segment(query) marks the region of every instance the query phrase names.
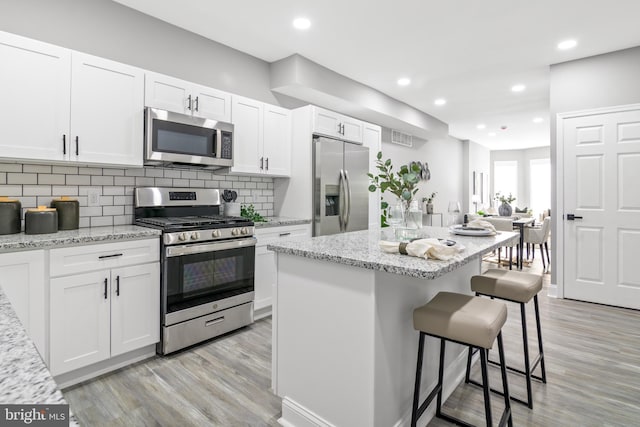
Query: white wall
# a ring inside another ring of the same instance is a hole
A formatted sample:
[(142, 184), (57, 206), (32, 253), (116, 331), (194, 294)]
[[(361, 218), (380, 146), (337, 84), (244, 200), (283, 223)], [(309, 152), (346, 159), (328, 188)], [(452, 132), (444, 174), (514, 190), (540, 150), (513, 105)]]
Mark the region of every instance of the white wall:
[[(443, 135), (428, 141), (420, 140), (415, 140), (412, 148), (406, 147), (389, 142), (389, 132), (383, 130), (382, 149), (384, 159), (390, 158), (396, 171), (401, 165), (416, 161), (427, 162), (431, 172), (431, 180), (427, 182), (421, 181), (418, 186), (420, 191), (415, 195), (419, 200), (430, 195), (434, 191), (438, 193), (434, 201), (434, 211), (443, 213), (443, 220), (446, 225), (448, 202), (453, 201), (463, 202), (463, 142), (450, 136)], [(433, 225), (438, 225), (436, 221)], [(385, 200), (389, 200), (388, 196)]]
[[(485, 185), (489, 186), (491, 182), (491, 164), (490, 157), (491, 153), (489, 149), (472, 141), (464, 141), (463, 145), (464, 157), (464, 166), (463, 175), (464, 183), (463, 196), (464, 204), (462, 208), (464, 212), (470, 212), (474, 211), (475, 207), (472, 202), (473, 190), (473, 171), (477, 174), (482, 173)], [(490, 206), (491, 196), (490, 186), (485, 189), (485, 199), (477, 205), (478, 209), (485, 208)]]

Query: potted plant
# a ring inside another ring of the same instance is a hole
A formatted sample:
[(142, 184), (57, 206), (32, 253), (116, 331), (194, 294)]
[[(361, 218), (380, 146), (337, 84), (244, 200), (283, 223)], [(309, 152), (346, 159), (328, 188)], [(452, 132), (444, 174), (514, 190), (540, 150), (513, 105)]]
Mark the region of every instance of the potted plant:
[(501, 201), (501, 205), (497, 208), (500, 216), (512, 216), (512, 208), (510, 204), (517, 199), (511, 194), (510, 192), (508, 196), (503, 195), (498, 191), (495, 196), (495, 200)]
[[(417, 228), (418, 224), (407, 224), (409, 217), (409, 209), (412, 199), (418, 190), (417, 185), (419, 181), (420, 168), (415, 163), (410, 167), (406, 165), (401, 166), (398, 172), (394, 172), (391, 159), (382, 160), (382, 151), (377, 153), (376, 167), (380, 173), (376, 175), (368, 173), (370, 180), (369, 191), (374, 192), (378, 189), (383, 193), (388, 191), (395, 195), (397, 199), (394, 203), (387, 205), (387, 209), (383, 211), (382, 224), (397, 225), (402, 225), (405, 227)], [(399, 215), (388, 215), (394, 213), (394, 211), (404, 213), (400, 218)]]
[(437, 192), (433, 192), (429, 197), (424, 197), (423, 196), (422, 201), (425, 205), (425, 213), (429, 214), (433, 214), (433, 201), (435, 197), (437, 194)]

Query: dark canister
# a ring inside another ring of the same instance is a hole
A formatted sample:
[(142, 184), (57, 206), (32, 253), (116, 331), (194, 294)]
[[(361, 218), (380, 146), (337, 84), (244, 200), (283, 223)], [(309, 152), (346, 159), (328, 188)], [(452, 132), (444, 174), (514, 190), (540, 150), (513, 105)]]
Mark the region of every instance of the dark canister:
[(66, 196), (63, 196), (57, 199), (52, 200), (51, 207), (56, 209), (58, 213), (58, 230), (71, 230), (79, 228), (79, 202), (75, 199), (70, 198)]
[(7, 197), (0, 197), (0, 235), (20, 233), (21, 229), (21, 202)]
[(48, 208), (45, 206), (37, 206), (39, 208), (27, 209), (25, 213), (25, 234), (41, 234), (54, 233), (58, 231), (58, 215), (55, 208)]

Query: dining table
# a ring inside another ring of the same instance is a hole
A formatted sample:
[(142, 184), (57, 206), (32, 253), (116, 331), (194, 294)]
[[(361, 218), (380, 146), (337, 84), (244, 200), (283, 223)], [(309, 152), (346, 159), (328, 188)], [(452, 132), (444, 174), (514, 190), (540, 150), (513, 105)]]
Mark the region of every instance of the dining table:
[(531, 217), (523, 217), (514, 220), (513, 223), (514, 228), (517, 228), (519, 232), (519, 244), (517, 252), (517, 269), (522, 271), (523, 265), (524, 241), (524, 230), (525, 226), (533, 224), (535, 222), (535, 218)]

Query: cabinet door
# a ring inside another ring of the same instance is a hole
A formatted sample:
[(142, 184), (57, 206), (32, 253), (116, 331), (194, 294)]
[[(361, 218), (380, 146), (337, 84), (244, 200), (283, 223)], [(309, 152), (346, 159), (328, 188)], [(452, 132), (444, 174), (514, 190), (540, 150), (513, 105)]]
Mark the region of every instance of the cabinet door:
[(145, 105), (147, 106), (184, 114), (190, 114), (188, 98), (191, 94), (191, 83), (172, 77), (156, 73), (145, 72)]
[(12, 158), (48, 160), (64, 160), (63, 147), (63, 137), (68, 153), (70, 113), (70, 75), (71, 57), (70, 50), (57, 47), (11, 34), (0, 32), (0, 110), (1, 123), (0, 130), (0, 157)]
[(218, 121), (231, 122), (231, 94), (201, 85), (194, 84), (192, 87), (192, 105), (193, 115)]
[(160, 315), (160, 279), (159, 274), (160, 270), (159, 262), (115, 269), (111, 270), (111, 357), (155, 343), (159, 341)]
[(291, 175), (291, 138), (292, 134), (291, 123), (291, 111), (280, 107), (265, 104), (264, 109), (264, 133), (263, 154), (265, 159), (264, 168), (264, 173), (274, 176), (283, 176), (287, 177)]
[(314, 128), (314, 133), (340, 138), (342, 137), (341, 130), (341, 116), (334, 112), (317, 108), (315, 108), (313, 116)]
[(264, 160), (262, 152), (263, 142), (263, 114), (264, 104), (258, 101), (246, 98), (234, 96), (232, 100), (232, 121), (234, 125), (233, 158), (234, 165), (231, 170), (232, 172), (249, 173), (262, 173), (261, 160), (264, 166)]
[(50, 370), (54, 376), (80, 368), (110, 358), (110, 301), (109, 270), (94, 272), (52, 279), (50, 281)]
[(346, 116), (342, 116), (342, 138), (345, 140), (361, 143), (363, 142), (363, 122)]
[(45, 314), (45, 271), (44, 250), (30, 251), (0, 254), (0, 286), (10, 302), (15, 312), (28, 334), (35, 344), (42, 358), (46, 361), (45, 336), (45, 327), (46, 323)]
[(82, 162), (132, 166), (142, 166), (142, 156), (144, 97), (144, 72), (137, 68), (85, 54), (74, 52), (72, 58), (72, 83), (71, 126), (72, 144), (71, 159)]

